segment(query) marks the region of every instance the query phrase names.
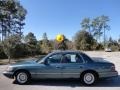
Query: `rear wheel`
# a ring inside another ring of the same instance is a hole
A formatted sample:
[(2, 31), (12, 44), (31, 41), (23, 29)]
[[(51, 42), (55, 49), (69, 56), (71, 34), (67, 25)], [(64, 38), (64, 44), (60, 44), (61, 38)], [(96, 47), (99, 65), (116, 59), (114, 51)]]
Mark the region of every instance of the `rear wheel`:
[(24, 71), (18, 71), (15, 76), (15, 81), (19, 84), (24, 84), (28, 83), (28, 82), (30, 78), (30, 77), (29, 73), (28, 73)]
[(92, 85), (96, 82), (97, 78), (97, 75), (95, 73), (91, 72), (87, 72), (83, 73), (80, 79), (81, 79), (82, 84), (87, 85)]

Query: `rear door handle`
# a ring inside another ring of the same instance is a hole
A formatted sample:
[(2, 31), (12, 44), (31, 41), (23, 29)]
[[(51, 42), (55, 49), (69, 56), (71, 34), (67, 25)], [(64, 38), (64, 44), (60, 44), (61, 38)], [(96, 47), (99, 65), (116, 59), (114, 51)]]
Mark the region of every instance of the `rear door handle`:
[(80, 66), (80, 68), (83, 68), (83, 66)]
[(65, 67), (60, 66), (56, 66), (56, 68), (59, 68), (64, 69)]
[(56, 68), (63, 68), (60, 66), (56, 66)]

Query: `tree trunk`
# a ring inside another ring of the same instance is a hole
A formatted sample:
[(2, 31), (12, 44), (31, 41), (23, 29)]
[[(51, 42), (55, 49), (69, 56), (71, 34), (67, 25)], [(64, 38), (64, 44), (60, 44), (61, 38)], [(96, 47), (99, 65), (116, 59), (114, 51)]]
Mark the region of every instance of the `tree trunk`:
[(3, 40), (3, 21), (2, 19), (2, 23), (1, 27), (2, 25), (1, 29), (2, 37), (2, 42)]
[(104, 50), (105, 48), (106, 43), (105, 42), (106, 42), (105, 35), (105, 27), (104, 29)]
[(99, 43), (101, 43), (100, 38), (101, 37), (100, 30), (99, 32)]
[(11, 62), (11, 58), (12, 57), (8, 56), (8, 61), (9, 65)]
[(89, 26), (89, 32), (91, 36), (91, 31)]

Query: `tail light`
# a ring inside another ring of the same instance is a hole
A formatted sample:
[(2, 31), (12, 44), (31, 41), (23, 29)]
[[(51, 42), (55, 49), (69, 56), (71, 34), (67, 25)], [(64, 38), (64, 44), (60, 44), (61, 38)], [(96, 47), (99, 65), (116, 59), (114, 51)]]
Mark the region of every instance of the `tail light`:
[(111, 66), (111, 70), (114, 71), (115, 71), (115, 66), (113, 66), (115, 65)]

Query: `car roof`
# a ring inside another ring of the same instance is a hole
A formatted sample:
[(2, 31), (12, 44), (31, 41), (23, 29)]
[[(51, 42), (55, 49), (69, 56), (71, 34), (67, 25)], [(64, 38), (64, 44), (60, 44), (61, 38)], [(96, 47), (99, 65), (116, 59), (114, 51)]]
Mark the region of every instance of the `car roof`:
[(75, 50), (55, 50), (51, 53), (53, 54), (60, 53), (64, 53), (62, 54), (67, 53), (83, 53), (81, 51)]

